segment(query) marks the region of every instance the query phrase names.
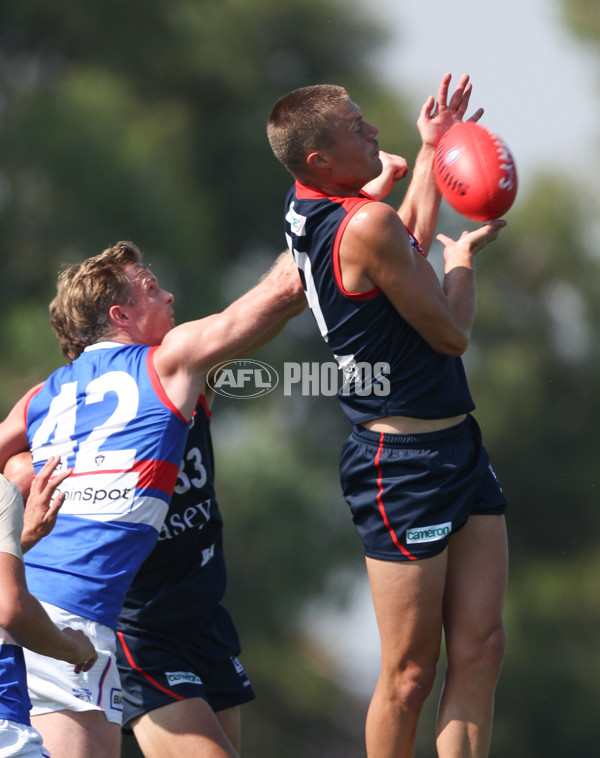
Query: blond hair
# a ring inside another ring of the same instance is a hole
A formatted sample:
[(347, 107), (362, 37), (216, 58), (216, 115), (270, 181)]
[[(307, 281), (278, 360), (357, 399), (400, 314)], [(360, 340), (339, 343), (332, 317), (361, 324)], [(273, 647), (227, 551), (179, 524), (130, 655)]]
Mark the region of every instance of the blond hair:
[(132, 242), (119, 242), (113, 246), (79, 264), (70, 265), (59, 273), (56, 296), (49, 305), (51, 323), (62, 351), (68, 360), (72, 361), (89, 345), (111, 336), (109, 309), (113, 304), (133, 304), (133, 293), (130, 278), (126, 272), (130, 265), (141, 266), (142, 254)]

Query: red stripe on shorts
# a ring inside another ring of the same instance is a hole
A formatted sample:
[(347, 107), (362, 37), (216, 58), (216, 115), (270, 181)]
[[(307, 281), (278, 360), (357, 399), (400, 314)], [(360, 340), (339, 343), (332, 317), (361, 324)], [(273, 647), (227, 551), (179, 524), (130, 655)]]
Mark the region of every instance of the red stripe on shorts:
[(378, 487), (377, 500), (379, 510), (385, 525), (394, 543), (403, 554), (410, 560), (416, 560), (416, 557), (411, 554), (399, 541), (388, 519), (383, 501), (383, 473), (380, 465), (380, 461), (385, 435), (381, 431), (378, 450), (374, 462), (377, 469), (377, 483)]
[(136, 664), (128, 648), (123, 635), (121, 631), (116, 633), (121, 643), (127, 659), (132, 668), (139, 673), (150, 683), (158, 689), (176, 700), (183, 700), (186, 699), (182, 696), (173, 692), (160, 684)]

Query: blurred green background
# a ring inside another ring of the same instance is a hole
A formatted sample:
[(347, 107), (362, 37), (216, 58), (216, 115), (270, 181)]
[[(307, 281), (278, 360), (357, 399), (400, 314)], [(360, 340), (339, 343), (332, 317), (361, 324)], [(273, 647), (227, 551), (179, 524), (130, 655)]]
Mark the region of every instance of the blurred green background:
[[(2, 412), (62, 361), (46, 319), (59, 265), (93, 255), (122, 238), (139, 244), (162, 285), (174, 292), (179, 321), (214, 313), (254, 283), (284, 245), (281, 209), (290, 178), (271, 155), (265, 136), (265, 121), (274, 99), (294, 87), (326, 81), (345, 85), (370, 122), (379, 125), (381, 147), (413, 160), (418, 148), (415, 109), (382, 85), (368, 63), (370, 54), (386, 39), (386, 30), (366, 13), (367, 4), (343, 0), (78, 0), (3, 0), (0, 10), (0, 289), (4, 326), (0, 335)], [(486, 444), (510, 502), (511, 574), (506, 613), (509, 647), (498, 691), (492, 757), (531, 758), (597, 755), (597, 708), (600, 697), (600, 651), (598, 459), (600, 276), (597, 236), (598, 198), (573, 177), (549, 174), (537, 176), (509, 214), (510, 225), (478, 263), (479, 312), (466, 361)], [(379, 644), (344, 614), (363, 585), (364, 567), (359, 544), (338, 487), (338, 452), (349, 428), (333, 397), (283, 396), (282, 388), (252, 402), (217, 398), (214, 417), (219, 499), (225, 518), (230, 581), (227, 604), (236, 619), (244, 647), (242, 658), (259, 697), (244, 709), (244, 758), (357, 758), (363, 755), (363, 721), (376, 670), (364, 674)], [(280, 371), (286, 362), (331, 360), (306, 313), (257, 356)], [(598, 44), (600, 16), (595, 0), (561, 0), (570, 31)], [(433, 755), (434, 697), (420, 726), (416, 758)], [(444, 207), (439, 227), (458, 235), (466, 223)], [(136, 756), (135, 746), (127, 740), (123, 756)], [(402, 187), (389, 202), (400, 203)]]

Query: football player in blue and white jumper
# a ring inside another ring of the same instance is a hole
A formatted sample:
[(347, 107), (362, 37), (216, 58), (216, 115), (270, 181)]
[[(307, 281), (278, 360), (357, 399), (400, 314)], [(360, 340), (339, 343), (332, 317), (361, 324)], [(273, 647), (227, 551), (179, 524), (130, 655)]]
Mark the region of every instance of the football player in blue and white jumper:
[(133, 577), (156, 543), (178, 478), (190, 423), (210, 371), (216, 364), (256, 349), (305, 306), (297, 271), (289, 253), (282, 255), (260, 283), (220, 313), (175, 327), (172, 294), (161, 288), (152, 272), (142, 264), (142, 255), (133, 243), (121, 242), (94, 257), (65, 269), (59, 276), (57, 294), (50, 306), (52, 324), (69, 364), (55, 371), (45, 382), (24, 395), (0, 426), (0, 467), (13, 455), (29, 447), (36, 472), (50, 456), (57, 456), (73, 473), (59, 486), (65, 497), (53, 531), (30, 550), (26, 557), (27, 582), (57, 625), (81, 628), (95, 644), (99, 659), (89, 671), (78, 675), (42, 656), (26, 655), (33, 722), (55, 758), (119, 758), (122, 712), (122, 693), (115, 659), (117, 619)]

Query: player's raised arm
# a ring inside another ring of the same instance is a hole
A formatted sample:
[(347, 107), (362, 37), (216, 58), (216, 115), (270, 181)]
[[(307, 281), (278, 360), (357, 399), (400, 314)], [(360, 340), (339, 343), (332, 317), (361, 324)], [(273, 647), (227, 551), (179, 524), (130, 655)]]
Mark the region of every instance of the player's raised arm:
[(166, 392), (171, 400), (185, 416), (191, 415), (196, 403), (199, 389), (209, 371), (221, 361), (247, 354), (276, 334), (288, 320), (304, 309), (306, 301), (298, 271), (290, 253), (285, 251), (267, 275), (252, 289), (234, 302), (220, 313), (175, 327), (166, 335), (154, 356), (154, 364)]
[[(416, 236), (426, 254), (429, 250), (434, 236), (441, 200), (441, 196), (434, 177), (433, 166), (435, 151), (439, 141), (451, 126), (462, 121), (469, 104), (472, 87), (467, 74), (461, 77), (455, 90), (449, 98), (450, 74), (446, 74), (442, 79), (436, 98), (430, 96), (422, 106), (417, 122), (422, 142), (422, 146), (416, 160), (410, 184), (399, 210), (400, 217), (406, 226)], [(479, 109), (472, 115), (471, 120), (478, 120), (484, 112)]]

